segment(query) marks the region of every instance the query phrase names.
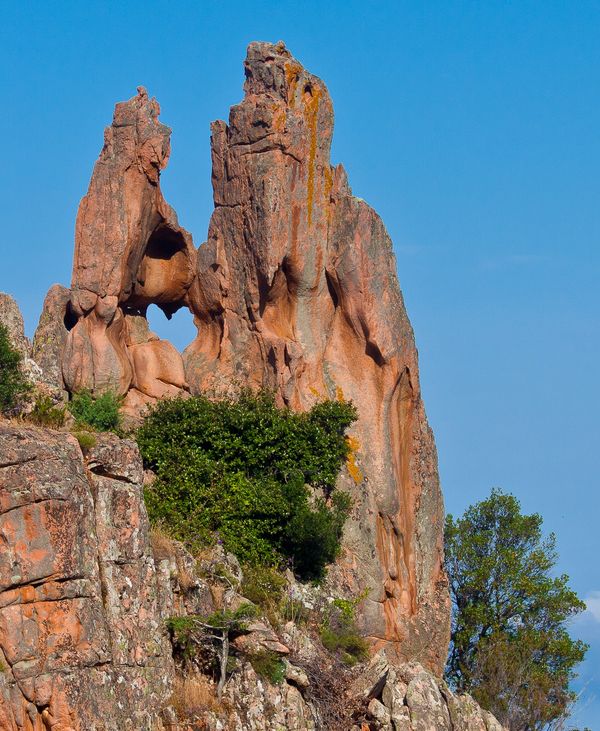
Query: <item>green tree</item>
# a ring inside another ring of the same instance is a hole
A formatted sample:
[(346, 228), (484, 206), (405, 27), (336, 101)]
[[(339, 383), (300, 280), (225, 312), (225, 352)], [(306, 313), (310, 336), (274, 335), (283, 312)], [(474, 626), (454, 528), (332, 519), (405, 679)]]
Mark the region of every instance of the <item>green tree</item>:
[(337, 478), (350, 450), (344, 433), (357, 416), (353, 404), (337, 401), (325, 401), (304, 414), (277, 407), (271, 394), (244, 392), (236, 399), (211, 399), (203, 396), (160, 401), (146, 418), (136, 437), (145, 463), (155, 471), (157, 479), (144, 493), (151, 520), (164, 522), (174, 537), (185, 542), (193, 550), (217, 535), (224, 545), (244, 562), (256, 565), (275, 565), (288, 558), (298, 575), (307, 579), (320, 578), (338, 553), (343, 526), (351, 507), (349, 496), (334, 489)]
[(455, 520), (451, 514), (447, 516), (445, 530), (445, 564), (449, 579), (453, 607), (451, 646), (446, 671), (448, 682), (458, 690), (468, 692), (512, 731), (538, 731), (565, 717), (574, 698), (569, 685), (574, 676), (574, 668), (584, 657), (587, 646), (569, 636), (566, 626), (569, 619), (585, 609), (585, 605), (568, 585), (568, 575), (553, 575), (557, 557), (555, 536), (551, 534), (545, 539), (542, 534), (542, 519), (539, 514), (523, 515), (516, 497), (495, 489), (487, 499), (470, 506), (462, 517)]
[(11, 344), (6, 327), (0, 323), (0, 413), (8, 415), (17, 409), (28, 397), (31, 391), (31, 387), (21, 369), (22, 356)]

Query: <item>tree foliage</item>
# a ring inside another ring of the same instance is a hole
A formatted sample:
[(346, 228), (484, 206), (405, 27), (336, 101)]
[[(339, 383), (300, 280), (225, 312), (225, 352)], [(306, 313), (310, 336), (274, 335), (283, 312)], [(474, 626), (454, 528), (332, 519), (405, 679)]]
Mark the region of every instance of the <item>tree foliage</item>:
[(252, 564), (274, 564), (289, 558), (297, 574), (304, 578), (321, 578), (326, 564), (334, 560), (338, 552), (343, 526), (350, 509), (350, 496), (335, 490), (336, 478), (350, 451), (344, 433), (356, 417), (355, 408), (349, 403), (334, 401), (322, 402), (305, 414), (277, 407), (271, 394), (244, 391), (237, 399), (212, 400), (203, 396), (161, 401), (149, 413), (136, 437), (145, 463), (156, 472), (157, 478), (146, 492), (146, 502), (151, 519), (164, 521), (173, 536), (194, 548), (207, 542), (216, 534), (226, 547), (243, 561)]
[(8, 415), (15, 411), (23, 402), (27, 400), (31, 390), (30, 385), (21, 369), (22, 356), (11, 344), (6, 327), (0, 323), (0, 413)]
[(567, 575), (556, 576), (553, 571), (557, 560), (554, 534), (543, 539), (541, 515), (522, 515), (518, 500), (513, 496), (494, 489), (490, 497), (468, 508), (463, 517), (456, 519), (447, 515), (445, 531), (445, 560), (453, 605), (451, 646), (446, 672), (449, 683), (460, 691), (467, 691), (513, 731), (537, 731), (566, 714), (574, 696), (569, 687), (576, 666), (584, 657), (587, 646), (569, 636), (566, 625), (569, 619), (585, 609), (585, 605), (569, 587)]

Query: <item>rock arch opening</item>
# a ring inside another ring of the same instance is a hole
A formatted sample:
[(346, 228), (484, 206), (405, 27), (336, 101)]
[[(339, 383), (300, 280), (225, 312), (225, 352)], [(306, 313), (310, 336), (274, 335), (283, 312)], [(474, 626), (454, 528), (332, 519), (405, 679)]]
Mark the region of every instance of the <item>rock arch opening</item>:
[(191, 311), (185, 306), (181, 307), (169, 317), (166, 317), (160, 306), (152, 304), (146, 309), (146, 317), (151, 331), (158, 335), (161, 339), (169, 341), (180, 353), (191, 343), (192, 343), (198, 334), (198, 330), (194, 322), (194, 317)]
[(163, 224), (155, 228), (149, 238), (136, 274), (132, 293), (128, 300), (128, 306), (142, 308), (152, 304), (157, 304), (168, 318), (181, 307), (194, 276), (194, 261), (182, 230), (177, 230)]

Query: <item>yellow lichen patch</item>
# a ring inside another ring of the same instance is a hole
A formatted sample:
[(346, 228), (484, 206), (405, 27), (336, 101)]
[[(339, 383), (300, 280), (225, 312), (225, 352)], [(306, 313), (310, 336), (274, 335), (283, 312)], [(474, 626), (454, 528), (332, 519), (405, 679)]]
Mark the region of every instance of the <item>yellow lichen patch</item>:
[(321, 396), (321, 395), (318, 389), (312, 386), (308, 388), (310, 389), (309, 390), (315, 397), (320, 398)]
[(341, 386), (336, 386), (336, 399), (339, 401), (343, 401), (345, 400), (343, 390)]
[(317, 125), (319, 102), (321, 91), (317, 86), (308, 83), (303, 94), (304, 114), (310, 135), (309, 146), (308, 174), (307, 187), (307, 207), (308, 225), (310, 228), (312, 221), (312, 214), (314, 195), (315, 162), (317, 147)]
[(349, 436), (346, 439), (349, 449), (350, 450), (346, 461), (348, 472), (356, 484), (359, 484), (363, 479), (363, 474), (356, 462), (356, 455), (361, 443), (355, 437)]
[(302, 68), (298, 63), (287, 61), (284, 66), (285, 70), (286, 80), (288, 88), (288, 106), (293, 109), (295, 105), (295, 92)]
[(273, 120), (272, 125), (275, 130), (281, 132), (285, 131), (285, 127), (287, 118), (286, 110), (284, 106), (280, 104), (273, 104), (272, 108), (273, 114)]

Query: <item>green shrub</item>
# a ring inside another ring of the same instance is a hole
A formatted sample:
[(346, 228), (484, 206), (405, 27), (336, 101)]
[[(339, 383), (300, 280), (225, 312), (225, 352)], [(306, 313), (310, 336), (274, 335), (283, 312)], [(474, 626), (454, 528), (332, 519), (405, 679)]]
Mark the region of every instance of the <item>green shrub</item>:
[(355, 615), (356, 607), (367, 594), (362, 594), (353, 600), (341, 599), (335, 599), (326, 610), (320, 633), (322, 643), (329, 651), (339, 656), (345, 664), (352, 665), (367, 658), (368, 652), (368, 646), (365, 640), (358, 632), (355, 622)]
[(22, 356), (11, 344), (6, 327), (0, 323), (0, 413), (8, 415), (28, 401), (31, 387), (21, 369)]
[(251, 654), (248, 659), (257, 675), (267, 680), (273, 684), (281, 684), (285, 678), (285, 663), (282, 659), (275, 651), (265, 650)]
[[(338, 552), (343, 526), (351, 505), (349, 496), (335, 491), (335, 481), (350, 451), (344, 434), (357, 415), (351, 403), (332, 401), (320, 403), (307, 413), (295, 413), (286, 408), (278, 408), (270, 394), (244, 392), (236, 399), (211, 400), (203, 396), (159, 402), (149, 413), (136, 436), (146, 465), (156, 472), (157, 478), (145, 493), (151, 520), (162, 520), (176, 537), (194, 550), (214, 536), (246, 564), (274, 566), (286, 559), (291, 560), (295, 571), (303, 578), (321, 578), (327, 564), (334, 560)], [(312, 500), (311, 489), (318, 495)]]
[(79, 431), (73, 432), (73, 434), (77, 440), (81, 448), (84, 452), (96, 446), (97, 441), (95, 435), (88, 431), (83, 430)]
[(284, 589), (287, 583), (285, 577), (282, 572), (270, 566), (252, 565), (251, 564), (244, 567), (243, 579), (240, 591), (241, 594), (252, 602), (264, 608), (268, 607), (277, 606), (281, 603)]
[(59, 428), (63, 426), (65, 419), (66, 411), (66, 407), (56, 406), (51, 398), (47, 395), (39, 394), (35, 400), (33, 408), (27, 418), (35, 424), (39, 426), (43, 426), (53, 428)]
[(119, 429), (121, 423), (120, 408), (122, 400), (115, 394), (109, 391), (97, 397), (92, 396), (88, 390), (73, 395), (72, 399), (69, 404), (69, 409), (79, 425), (86, 425), (98, 431), (115, 431)]

